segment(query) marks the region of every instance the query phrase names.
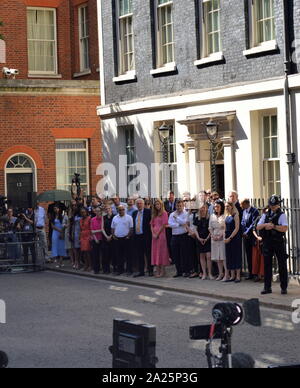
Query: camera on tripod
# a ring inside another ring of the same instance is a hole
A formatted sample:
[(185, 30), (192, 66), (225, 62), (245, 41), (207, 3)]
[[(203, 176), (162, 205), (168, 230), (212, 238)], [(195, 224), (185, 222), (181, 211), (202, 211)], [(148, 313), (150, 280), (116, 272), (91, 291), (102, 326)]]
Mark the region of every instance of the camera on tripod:
[[(189, 330), (190, 334), (190, 339), (195, 340), (207, 340), (206, 351), (206, 355), (209, 368), (243, 368), (253, 368), (255, 363), (251, 356), (244, 354), (238, 354), (232, 355), (231, 341), (232, 335), (232, 327), (237, 325), (243, 321), (257, 327), (261, 326), (261, 319), (259, 303), (259, 299), (251, 299), (251, 300), (244, 302), (242, 306), (236, 303), (219, 303), (215, 305), (212, 311), (213, 323), (210, 325), (191, 326)], [(221, 345), (219, 349), (220, 354), (215, 356), (212, 352), (212, 344), (214, 340), (221, 340)]]

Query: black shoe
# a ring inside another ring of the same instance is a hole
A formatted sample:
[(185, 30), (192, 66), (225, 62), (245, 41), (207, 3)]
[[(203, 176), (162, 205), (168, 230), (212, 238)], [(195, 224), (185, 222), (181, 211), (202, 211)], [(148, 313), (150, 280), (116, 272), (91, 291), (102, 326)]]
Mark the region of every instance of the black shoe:
[(133, 275), (134, 278), (141, 277), (142, 277), (146, 275), (143, 273), (137, 273)]
[(273, 294), (272, 293), (272, 289), (267, 289), (269, 290), (264, 289), (261, 293), (261, 295)]
[(131, 272), (127, 272), (126, 275), (128, 277), (132, 276), (134, 274)]
[(183, 277), (187, 278), (191, 275), (189, 273), (185, 273), (184, 272)]
[(244, 279), (247, 281), (252, 280), (255, 278), (251, 275), (250, 275)]
[(172, 277), (174, 278), (182, 277), (182, 274), (177, 274)]
[(281, 294), (283, 295), (287, 295), (288, 291), (287, 293), (287, 290), (281, 290)]
[(240, 279), (239, 279), (237, 279), (233, 282), (237, 284), (242, 282), (241, 281)]

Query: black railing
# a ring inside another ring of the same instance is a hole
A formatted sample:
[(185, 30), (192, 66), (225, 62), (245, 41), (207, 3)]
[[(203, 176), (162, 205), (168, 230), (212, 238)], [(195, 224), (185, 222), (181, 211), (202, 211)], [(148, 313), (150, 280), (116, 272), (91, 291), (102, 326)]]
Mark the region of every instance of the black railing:
[(43, 247), (42, 242), (38, 240), (37, 234), (25, 232), (8, 232), (4, 233), (0, 233), (0, 273), (34, 272), (43, 270), (45, 266), (45, 253)]
[[(282, 202), (281, 206), (287, 216), (289, 228), (286, 237), (287, 253), (289, 257), (288, 259), (289, 263), (289, 269), (290, 275), (300, 275), (300, 211), (300, 200), (296, 199), (292, 200), (284, 199)], [(261, 199), (252, 199), (251, 201), (252, 205), (256, 207), (260, 212), (266, 207), (268, 206), (268, 201)]]

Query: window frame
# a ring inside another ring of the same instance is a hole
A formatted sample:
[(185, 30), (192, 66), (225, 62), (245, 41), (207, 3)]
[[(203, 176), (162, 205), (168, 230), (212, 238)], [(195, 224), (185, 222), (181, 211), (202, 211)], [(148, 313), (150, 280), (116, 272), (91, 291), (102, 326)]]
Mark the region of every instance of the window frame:
[[(78, 7), (78, 30), (79, 50), (79, 54), (80, 72), (82, 72), (90, 70), (90, 58), (89, 37), (89, 21), (88, 4), (83, 4)], [(82, 16), (81, 11), (84, 10), (85, 16), (85, 22), (87, 33), (86, 37), (81, 36), (82, 28), (81, 30), (82, 20)], [(84, 57), (82, 42), (82, 41), (86, 40), (87, 42), (87, 60), (88, 66), (84, 68), (83, 63), (85, 62)]]
[(275, 8), (275, 4), (273, 0), (274, 26), (274, 39), (262, 42), (258, 42), (257, 33), (258, 25), (256, 16), (257, 14), (257, 0), (248, 0), (248, 11), (249, 15), (248, 22), (249, 28), (248, 26), (249, 34), (249, 48), (243, 51), (244, 56), (249, 56), (272, 51), (278, 50), (278, 45), (276, 39), (276, 27)]
[[(155, 0), (155, 4), (156, 26), (156, 55), (157, 53), (156, 62), (156, 68), (162, 68), (171, 66), (175, 64), (175, 45), (174, 16), (174, 1), (170, 0), (162, 4), (158, 4), (158, 0)], [(166, 8), (171, 6), (172, 12), (171, 11), (172, 18), (172, 24), (171, 22), (172, 30), (172, 43), (166, 43), (166, 45), (172, 45), (172, 49), (173, 55), (172, 61), (166, 62), (164, 64), (163, 58), (164, 54), (163, 53), (163, 37), (161, 29), (162, 29), (161, 13), (163, 9), (168, 9)]]
[[(53, 76), (57, 76), (58, 74), (58, 48), (57, 27), (57, 9), (55, 8), (43, 7), (28, 7), (26, 8), (27, 30), (27, 46), (28, 68), (28, 74), (34, 76), (38, 75)], [(52, 11), (54, 15), (54, 50), (55, 54), (54, 67), (55, 67), (54, 71), (49, 71), (33, 70), (29, 69), (29, 47), (28, 26), (28, 16), (27, 11), (30, 10), (38, 11), (39, 10)]]
[[(126, 161), (127, 183), (127, 188), (128, 188), (131, 181), (137, 176), (135, 172), (135, 174), (129, 174), (129, 170), (130, 168), (134, 168), (137, 162), (136, 147), (136, 142), (135, 129), (134, 125), (127, 125), (120, 127), (123, 128), (126, 157)], [(132, 150), (133, 150), (133, 159), (131, 162), (129, 157)], [(128, 144), (127, 140), (129, 139), (131, 141), (132, 139), (132, 143)], [(131, 132), (129, 137), (128, 134), (129, 132)]]
[[(215, 56), (222, 52), (221, 26), (221, 1), (219, 0), (219, 6), (218, 10), (212, 10), (210, 13), (208, 10), (208, 3), (212, 3), (214, 1), (212, 0), (202, 0), (201, 4), (202, 8), (202, 16), (201, 20), (202, 26), (202, 32), (203, 30), (201, 46), (200, 50), (201, 54), (201, 58), (206, 58)], [(218, 14), (219, 20), (219, 28), (218, 32), (215, 31), (211, 33), (208, 30), (209, 22), (208, 18), (208, 14), (211, 13), (215, 12), (218, 11), (219, 15)], [(218, 51), (209, 52), (209, 34), (215, 34), (218, 33), (219, 49)]]
[[(282, 176), (281, 171), (280, 150), (280, 146), (278, 128), (278, 114), (272, 113), (266, 113), (261, 116), (261, 123), (260, 128), (261, 137), (262, 166), (262, 184), (264, 197), (267, 198), (274, 194), (282, 194), (275, 192), (277, 191), (276, 187), (278, 183), (281, 191)], [(277, 138), (277, 157), (273, 157), (271, 153), (271, 146), (273, 138)], [(275, 136), (272, 135), (272, 117), (276, 117), (277, 123), (277, 135)], [(269, 120), (269, 136), (265, 137), (265, 131), (264, 120), (267, 116)], [(265, 147), (265, 139), (269, 139), (269, 144), (270, 156), (266, 158)], [(274, 180), (272, 181), (269, 180), (269, 169), (268, 167), (271, 162), (272, 165)], [(276, 164), (278, 164), (279, 180), (280, 181), (276, 180)], [(271, 182), (275, 191), (270, 193), (269, 186)]]
[[(118, 65), (118, 77), (131, 77), (135, 78), (136, 70), (135, 56), (134, 27), (134, 14), (133, 12), (120, 16), (120, 0), (116, 0), (115, 5), (116, 3), (116, 21), (117, 43)], [(129, 20), (130, 17), (132, 21), (132, 46), (133, 52), (132, 50), (133, 60), (133, 69), (127, 70), (124, 62), (125, 58), (125, 54), (124, 49), (123, 42), (122, 25)], [(118, 80), (118, 78), (115, 79)]]
[[(85, 184), (87, 188), (86, 193), (86, 195), (89, 195), (90, 191), (90, 170), (89, 149), (89, 139), (76, 138), (73, 139), (56, 139), (55, 145), (57, 146), (58, 143), (69, 143), (84, 142), (85, 144), (85, 150), (82, 149), (77, 148), (71, 149), (64, 149), (60, 150), (56, 148), (55, 147), (56, 172), (57, 170), (57, 152), (83, 152), (85, 151), (86, 155), (86, 175), (87, 179)], [(68, 187), (68, 184), (60, 185), (58, 184), (57, 175), (56, 173), (56, 187), (58, 188), (64, 186), (64, 190), (68, 190), (67, 185)]]

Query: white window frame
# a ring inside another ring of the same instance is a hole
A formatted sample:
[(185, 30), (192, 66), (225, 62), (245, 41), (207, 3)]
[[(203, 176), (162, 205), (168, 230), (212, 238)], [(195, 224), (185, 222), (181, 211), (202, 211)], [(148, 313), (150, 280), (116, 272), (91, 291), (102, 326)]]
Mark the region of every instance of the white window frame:
[[(153, 75), (163, 73), (177, 71), (177, 66), (175, 60), (175, 42), (174, 19), (174, 14), (173, 10), (174, 4), (173, 0), (168, 1), (162, 4), (158, 4), (158, 0), (154, 0), (153, 5), (154, 9), (156, 42), (156, 69), (152, 69), (149, 73)], [(173, 47), (173, 57), (171, 61), (164, 63), (163, 58), (163, 41), (161, 21), (161, 14), (163, 10), (171, 6), (172, 8), (172, 37), (173, 41), (170, 43)]]
[[(90, 195), (90, 175), (89, 148), (89, 140), (87, 139), (74, 138), (70, 139), (57, 139), (55, 143), (55, 144), (60, 143), (69, 143), (84, 142), (86, 147), (85, 146), (86, 158), (87, 179), (86, 186), (87, 186), (86, 195)], [(69, 152), (67, 151), (74, 152), (83, 152), (85, 151), (81, 148), (75, 149), (77, 148), (71, 149), (64, 149), (60, 150), (56, 148), (55, 150), (57, 155), (57, 152)], [(62, 186), (63, 185), (58, 185), (57, 179), (56, 181), (56, 186), (57, 188)], [(56, 169), (57, 167), (57, 157), (56, 158)], [(69, 185), (65, 185), (63, 186), (67, 186)]]
[(208, 12), (207, 8), (209, 3), (213, 0), (202, 0), (199, 4), (200, 9), (198, 11), (200, 16), (199, 18), (200, 26), (199, 30), (200, 36), (200, 59), (196, 60), (193, 64), (196, 66), (223, 61), (224, 57), (222, 49), (221, 20), (221, 0), (219, 0), (219, 24), (220, 28), (219, 33), (219, 51), (214, 52), (209, 54), (208, 47), (209, 47), (208, 38), (209, 33), (208, 30)]
[[(40, 10), (51, 11), (54, 13), (54, 39), (55, 37), (54, 44), (55, 59), (54, 64), (55, 68), (54, 71), (50, 71), (32, 70), (29, 69), (29, 44), (28, 32), (27, 35), (27, 45), (28, 65), (28, 74), (31, 75), (54, 75), (54, 76), (58, 75), (58, 53), (57, 32), (57, 15), (56, 8), (38, 7), (27, 7), (27, 10), (32, 10), (36, 11)], [(28, 18), (26, 13), (27, 23), (28, 26)]]
[[(121, 16), (120, 5), (120, 0), (116, 0), (116, 22), (118, 54), (118, 76), (113, 78), (113, 82), (119, 82), (128, 80), (132, 80), (136, 79), (135, 58), (134, 34), (134, 16), (133, 12), (126, 14)], [(129, 18), (133, 19), (132, 20), (132, 37), (133, 69), (126, 69), (124, 61), (125, 56), (124, 49), (122, 32), (123, 24), (128, 22)]]
[[(215, 32), (211, 33), (208, 30), (208, 19), (209, 13), (215, 12), (218, 10), (213, 10), (212, 12), (208, 12), (208, 3), (212, 3), (214, 1), (212, 0), (203, 0), (202, 4), (203, 8), (203, 17), (202, 21), (203, 33), (202, 51), (202, 53), (201, 57), (203, 58), (215, 55), (218, 53), (222, 52), (221, 28), (221, 25), (219, 31), (213, 31)], [(219, 50), (217, 51), (209, 52), (209, 34), (214, 34), (218, 32), (219, 38)], [(219, 2), (219, 24), (221, 24), (220, 15), (221, 11), (221, 5), (220, 0), (218, 0)]]
[[(261, 128), (262, 160), (262, 179), (263, 193), (265, 198), (269, 198), (272, 194), (282, 194), (276, 192), (276, 186), (279, 182), (281, 188), (281, 182), (282, 176), (281, 176), (280, 153), (280, 148), (278, 128), (278, 115), (275, 113), (269, 113), (267, 114), (263, 114), (261, 118)], [(270, 182), (268, 174), (268, 164), (272, 162), (273, 168), (273, 174), (274, 178), (273, 185), (274, 189), (273, 192), (269, 192), (269, 184)], [(275, 139), (273, 138), (277, 138), (277, 157), (273, 157), (271, 154), (271, 139)], [(272, 117), (276, 116), (277, 120), (277, 135), (273, 136), (271, 133), (271, 129)], [(265, 130), (264, 125), (264, 119), (268, 116), (270, 125), (269, 128), (269, 136), (265, 137), (264, 130)], [(270, 145), (269, 150), (270, 148), (270, 156), (268, 157), (265, 156), (265, 138), (269, 139)], [(276, 164), (278, 164), (279, 174), (279, 181), (275, 180), (276, 176)]]
[[(275, 13), (273, 17), (274, 23), (274, 34), (273, 39), (266, 41), (259, 42), (258, 35), (257, 5), (257, 1), (265, 1), (263, 0), (248, 0), (249, 18), (249, 34), (250, 48), (244, 51), (243, 54), (247, 56), (253, 55), (265, 52), (274, 51), (278, 49), (278, 45), (276, 39), (276, 24)], [(274, 9), (275, 10), (274, 0), (272, 0)]]
[[(79, 43), (79, 47), (80, 67), (80, 72), (82, 72), (90, 70), (89, 43), (89, 21), (88, 6), (89, 5), (85, 4), (83, 5), (78, 7), (78, 21)], [(83, 51), (84, 41), (87, 42), (87, 67), (84, 66), (85, 59), (84, 58), (85, 53)], [(82, 18), (82, 10), (84, 13), (84, 20), (86, 32), (87, 35), (83, 36), (81, 35), (82, 33), (82, 29), (81, 27), (83, 23)]]

